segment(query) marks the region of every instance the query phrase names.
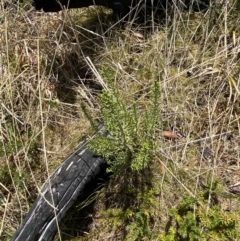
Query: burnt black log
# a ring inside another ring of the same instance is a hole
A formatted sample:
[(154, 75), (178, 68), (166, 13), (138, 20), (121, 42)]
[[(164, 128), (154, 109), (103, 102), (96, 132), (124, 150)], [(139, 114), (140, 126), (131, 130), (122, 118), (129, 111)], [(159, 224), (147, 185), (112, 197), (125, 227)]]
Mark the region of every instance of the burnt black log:
[(117, 1), (111, 0), (34, 0), (34, 5), (37, 11), (42, 9), (46, 12), (55, 12), (59, 11), (63, 9), (80, 8), (87, 7), (92, 5), (96, 5), (103, 6), (110, 8), (117, 12), (121, 12), (126, 11), (126, 9), (132, 5), (136, 5), (137, 3), (142, 1), (130, 0), (121, 0)]
[(52, 241), (58, 229), (58, 225), (79, 196), (84, 193), (86, 185), (96, 178), (103, 169), (105, 170), (106, 166), (105, 162), (103, 159), (87, 148), (87, 143), (85, 143), (66, 159), (63, 163), (53, 174), (43, 187), (32, 207), (20, 226), (10, 241)]
[(166, 8), (171, 5), (180, 6), (184, 8), (198, 10), (204, 9), (209, 6), (211, 0), (181, 0), (183, 1), (175, 0), (34, 0), (34, 4), (37, 11), (42, 9), (46, 12), (55, 12), (60, 11), (63, 9), (80, 8), (87, 7), (92, 5), (96, 5), (103, 6), (113, 9), (114, 12), (125, 14), (132, 8), (137, 8), (137, 6), (141, 6), (141, 4), (145, 4), (152, 8), (152, 6), (159, 8)]

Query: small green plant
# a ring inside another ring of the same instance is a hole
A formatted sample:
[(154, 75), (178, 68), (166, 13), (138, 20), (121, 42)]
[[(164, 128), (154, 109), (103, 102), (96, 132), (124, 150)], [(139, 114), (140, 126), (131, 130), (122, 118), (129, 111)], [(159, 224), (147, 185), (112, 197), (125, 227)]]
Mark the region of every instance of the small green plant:
[(129, 216), (126, 222), (127, 224), (126, 228), (127, 234), (125, 240), (129, 241), (142, 240), (156, 240), (156, 234), (153, 230), (153, 221), (155, 217), (157, 208), (158, 206), (158, 200), (156, 199), (156, 195), (159, 190), (154, 189), (156, 188), (148, 189), (150, 188), (144, 188), (146, 189), (142, 193), (137, 196), (137, 199), (140, 204), (140, 205), (134, 208), (132, 208), (132, 212)]
[[(207, 191), (201, 193), (195, 198), (187, 196), (183, 198), (181, 202), (175, 207), (170, 210), (170, 224), (166, 235), (160, 235), (160, 240), (168, 241), (173, 240), (188, 240), (192, 241), (203, 240), (239, 240), (240, 236), (239, 231), (240, 223), (238, 211), (229, 212), (222, 210), (220, 206), (216, 202), (212, 201), (213, 203), (209, 205), (209, 197), (210, 193), (208, 189)], [(211, 190), (211, 195), (215, 199), (217, 196), (217, 189), (215, 190)], [(213, 186), (217, 188), (216, 182)]]
[[(112, 173), (114, 178), (121, 180), (119, 190), (115, 190), (124, 200), (117, 200), (122, 208), (118, 209), (110, 206), (104, 214), (107, 226), (114, 230), (121, 228), (124, 234), (124, 240), (130, 241), (139, 240), (148, 240), (151, 235), (151, 221), (153, 218), (156, 205), (156, 200), (154, 196), (160, 190), (155, 190), (150, 179), (152, 176), (150, 167), (155, 155), (155, 135), (156, 129), (161, 122), (160, 114), (160, 87), (158, 82), (154, 82), (150, 94), (145, 103), (146, 109), (140, 108), (136, 102), (129, 104), (124, 100), (124, 94), (119, 91), (104, 91), (99, 98), (101, 107), (100, 114), (108, 134), (104, 136), (100, 135), (98, 138), (91, 140), (89, 147), (97, 153), (105, 158), (108, 165), (108, 172)], [(86, 108), (82, 109), (93, 126), (91, 117)]]
[(134, 198), (135, 204), (128, 207), (126, 209), (122, 208), (110, 208), (103, 212), (104, 224), (106, 226), (111, 230), (117, 231), (121, 229), (124, 234), (124, 240), (128, 241), (147, 240), (157, 240), (157, 232), (152, 232), (153, 228), (154, 220), (156, 214), (156, 210), (158, 206), (158, 202), (155, 195), (157, 191), (155, 188), (148, 188), (146, 185), (143, 192), (139, 192)]
[[(134, 103), (130, 106), (128, 106), (122, 95), (117, 91), (105, 91), (101, 94), (99, 99), (100, 101), (101, 109), (100, 113), (106, 129), (110, 134), (106, 136), (99, 136), (98, 138), (91, 141), (89, 147), (105, 158), (109, 166), (108, 171), (117, 174), (121, 172), (121, 170), (141, 171), (148, 167), (153, 159), (155, 147), (154, 137), (156, 128), (160, 123), (159, 109), (160, 99), (160, 90), (159, 83), (155, 82), (152, 87), (151, 96), (148, 101), (146, 110), (142, 110), (138, 108), (136, 103)], [(86, 116), (89, 117), (88, 113)]]

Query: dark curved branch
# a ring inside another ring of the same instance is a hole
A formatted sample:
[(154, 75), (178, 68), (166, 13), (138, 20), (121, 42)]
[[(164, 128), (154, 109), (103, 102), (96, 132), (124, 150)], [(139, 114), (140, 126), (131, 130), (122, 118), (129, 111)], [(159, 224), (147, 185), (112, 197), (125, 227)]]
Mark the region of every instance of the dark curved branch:
[(63, 9), (80, 8), (87, 7), (93, 5), (98, 5), (107, 7), (113, 9), (116, 13), (127, 14), (130, 8), (136, 8), (137, 5), (146, 4), (151, 7), (152, 5), (157, 8), (167, 8), (167, 6), (174, 5), (173, 3), (178, 4), (183, 7), (192, 9), (196, 10), (202, 10), (207, 8), (212, 0), (183, 0), (181, 1), (169, 0), (116, 0), (34, 0), (35, 9), (39, 10), (43, 9), (46, 12), (55, 12), (59, 11)]
[(140, 1), (132, 0), (115, 0), (117, 1), (111, 0), (34, 0), (34, 4), (37, 11), (42, 9), (46, 12), (56, 12), (61, 10), (65, 8), (67, 9), (76, 8), (80, 8), (87, 7), (93, 5), (105, 6), (106, 7), (111, 8), (115, 11), (120, 11), (122, 12), (126, 10), (126, 8), (132, 5), (136, 5), (137, 2), (141, 2), (141, 0)]
[(34, 240), (43, 241), (52, 241), (57, 231), (57, 222), (59, 223), (64, 217), (66, 213), (71, 207), (76, 200), (84, 191), (84, 187), (100, 173), (101, 169), (105, 167), (105, 163), (103, 159), (87, 148), (87, 143), (85, 143), (76, 151), (66, 159), (63, 163), (54, 173), (42, 188), (41, 192), (27, 215), (18, 229), (10, 241), (36, 241)]

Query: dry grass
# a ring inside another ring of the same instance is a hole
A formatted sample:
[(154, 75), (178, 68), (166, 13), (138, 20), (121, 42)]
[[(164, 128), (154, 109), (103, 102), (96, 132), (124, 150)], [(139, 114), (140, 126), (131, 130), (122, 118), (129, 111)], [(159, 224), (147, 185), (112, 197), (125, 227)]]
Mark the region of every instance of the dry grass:
[[(151, 22), (150, 26), (134, 25), (118, 28), (106, 10), (99, 9), (98, 13), (92, 8), (72, 11), (68, 14), (64, 13), (53, 14), (35, 13), (33, 9), (25, 7), (26, 11), (11, 6), (3, 11), (1, 7), (0, 40), (0, 69), (1, 73), (0, 92), (0, 140), (0, 211), (2, 218), (0, 232), (1, 240), (9, 240), (22, 219), (26, 214), (45, 180), (73, 149), (91, 133), (89, 124), (81, 111), (81, 103), (87, 103), (93, 116), (98, 117), (99, 109), (97, 97), (102, 89), (117, 88), (129, 105), (136, 102), (140, 109), (145, 110), (150, 90), (154, 81), (159, 81), (161, 88), (161, 111), (162, 125), (159, 131), (166, 130), (172, 131), (180, 136), (177, 140), (167, 140), (159, 135), (156, 139), (158, 148), (153, 166), (153, 176), (154, 184), (159, 187), (160, 194), (156, 198), (159, 205), (153, 210), (156, 214), (152, 222), (153, 232), (163, 233), (168, 220), (170, 208), (176, 205), (186, 194), (195, 197), (206, 186), (212, 185), (218, 179), (225, 192), (233, 189), (235, 199), (218, 198), (221, 210), (232, 211), (238, 210), (240, 163), (240, 120), (240, 66), (239, 62), (240, 46), (240, 16), (230, 8), (232, 3), (228, 5), (224, 4), (218, 8), (212, 8), (204, 13), (175, 11), (172, 16), (164, 19), (158, 23)], [(121, 180), (112, 179), (98, 200), (96, 205), (90, 234), (75, 240), (124, 240), (123, 223), (109, 223), (105, 212), (108, 207), (119, 209), (123, 206), (124, 198), (121, 198)], [(99, 14), (105, 10), (105, 15)]]

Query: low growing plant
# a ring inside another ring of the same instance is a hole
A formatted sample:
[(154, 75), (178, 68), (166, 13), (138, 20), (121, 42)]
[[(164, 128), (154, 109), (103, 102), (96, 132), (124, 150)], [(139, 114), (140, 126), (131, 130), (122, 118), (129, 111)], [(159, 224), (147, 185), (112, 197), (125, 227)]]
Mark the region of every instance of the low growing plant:
[[(161, 124), (160, 111), (160, 87), (158, 82), (154, 82), (148, 98), (146, 98), (145, 109), (137, 103), (128, 104), (124, 98), (124, 94), (114, 88), (112, 91), (103, 91), (99, 98), (100, 106), (100, 115), (103, 121), (105, 129), (107, 130), (107, 135), (99, 135), (97, 138), (90, 141), (89, 147), (104, 158), (108, 165), (107, 171), (112, 173), (115, 180), (120, 180), (118, 189), (115, 194), (121, 198), (115, 200), (119, 204), (108, 205), (107, 210), (103, 214), (106, 226), (113, 230), (121, 229), (124, 236), (124, 240), (132, 241), (137, 240), (148, 240), (151, 234), (151, 229), (154, 212), (156, 205), (156, 200), (154, 195), (158, 192), (151, 181), (152, 176), (151, 165), (154, 159), (156, 146), (155, 142), (156, 128)], [(83, 108), (84, 112), (92, 124), (94, 123), (86, 108)]]
[[(222, 209), (216, 200), (218, 196), (217, 183), (216, 181), (213, 186), (214, 188), (210, 194), (209, 190), (199, 193), (195, 198), (188, 196), (183, 197), (182, 201), (178, 205), (174, 207), (170, 210), (170, 218), (169, 227), (167, 231), (166, 235), (159, 235), (160, 240), (167, 241), (179, 240), (183, 241), (185, 240), (192, 241), (203, 240), (201, 241), (213, 240), (217, 240), (221, 241), (228, 240), (239, 240), (240, 236), (239, 231), (240, 223), (239, 214), (239, 210), (231, 212)], [(209, 205), (209, 194), (213, 199)]]
[(129, 107), (120, 92), (116, 90), (110, 91), (103, 91), (99, 98), (101, 107), (100, 114), (103, 120), (105, 128), (109, 134), (106, 136), (101, 136), (91, 141), (89, 147), (105, 158), (108, 164), (108, 171), (118, 175), (123, 169), (133, 171), (141, 171), (148, 167), (153, 159), (155, 148), (155, 143), (154, 139), (156, 128), (160, 123), (160, 112), (159, 108), (160, 102), (160, 87), (158, 82), (155, 82), (152, 88), (151, 95), (146, 105), (147, 109), (143, 110), (137, 106), (137, 103), (134, 103)]

